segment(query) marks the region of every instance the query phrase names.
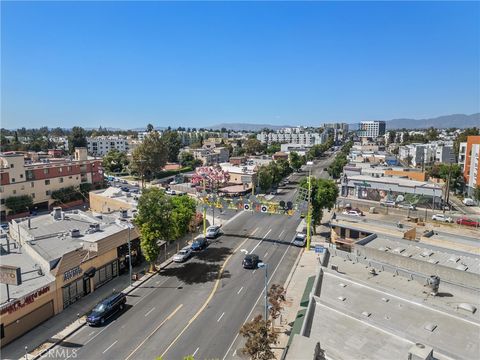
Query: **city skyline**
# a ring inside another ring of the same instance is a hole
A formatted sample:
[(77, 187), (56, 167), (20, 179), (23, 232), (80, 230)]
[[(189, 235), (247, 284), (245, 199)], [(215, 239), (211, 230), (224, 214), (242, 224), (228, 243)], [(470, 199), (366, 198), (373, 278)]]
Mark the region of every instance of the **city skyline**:
[(313, 125), (336, 121), (355, 123), (364, 120), (387, 120), (399, 118), (426, 118), (459, 113), (472, 114), (480, 111), (478, 101), (480, 95), (478, 3), (347, 3), (128, 3), (27, 3), (2, 2), (2, 127), (9, 128), (50, 126), (69, 127), (80, 124), (85, 127), (137, 128), (149, 123), (159, 126), (207, 127), (221, 123), (260, 123), (276, 125)]

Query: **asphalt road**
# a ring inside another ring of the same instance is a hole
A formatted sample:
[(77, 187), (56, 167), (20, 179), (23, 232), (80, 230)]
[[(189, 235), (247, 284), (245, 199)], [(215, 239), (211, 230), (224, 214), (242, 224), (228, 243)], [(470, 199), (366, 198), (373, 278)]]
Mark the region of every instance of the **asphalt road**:
[[(229, 222), (223, 226), (223, 234), (211, 243), (209, 247), (182, 264), (172, 264), (153, 277), (127, 297), (127, 309), (113, 317), (102, 327), (85, 326), (61, 343), (51, 352), (46, 354), (44, 358), (107, 359), (154, 359), (160, 355), (166, 360), (182, 359), (186, 355), (195, 355), (195, 359), (212, 359), (239, 358), (243, 340), (237, 333), (244, 322), (264, 312), (264, 291), (265, 269), (249, 270), (243, 269), (241, 263), (246, 252), (257, 254), (268, 266), (269, 285), (274, 283), (283, 284), (288, 276), (301, 249), (290, 245), (300, 220), (297, 215), (292, 217), (246, 212), (240, 212)], [(282, 197), (293, 199), (295, 195), (295, 187), (283, 192)], [(325, 167), (325, 159), (314, 167)], [(307, 175), (301, 172), (298, 177)]]

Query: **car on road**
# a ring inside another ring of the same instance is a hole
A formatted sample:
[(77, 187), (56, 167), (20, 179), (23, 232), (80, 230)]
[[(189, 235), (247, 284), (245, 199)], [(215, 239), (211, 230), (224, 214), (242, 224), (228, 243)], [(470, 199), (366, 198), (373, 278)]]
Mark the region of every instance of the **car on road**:
[(86, 320), (87, 324), (91, 326), (104, 325), (105, 321), (119, 311), (124, 310), (126, 302), (126, 295), (123, 293), (116, 293), (98, 303), (87, 316)]
[(190, 246), (188, 246), (183, 248), (175, 255), (174, 255), (172, 260), (175, 262), (179, 263), (184, 262), (189, 259), (192, 254), (192, 250)]
[(470, 198), (467, 198), (463, 199), (462, 203), (467, 206), (474, 206), (475, 204), (474, 200)]
[(277, 189), (273, 189), (272, 191), (271, 189), (270, 195), (278, 195), (278, 190)]
[(130, 190), (128, 187), (124, 186), (125, 187), (121, 187), (121, 190), (125, 192), (129, 192)]
[(458, 224), (468, 226), (476, 227), (480, 227), (480, 222), (472, 219), (466, 218), (461, 218), (456, 221), (457, 223)]
[(258, 255), (254, 254), (247, 254), (244, 258), (242, 264), (244, 269), (255, 269), (258, 267), (259, 259)]
[(381, 206), (390, 207), (395, 207), (396, 204), (395, 201), (389, 200), (384, 200), (386, 201), (381, 201)]
[(172, 196), (179, 195), (184, 195), (185, 193), (181, 191), (170, 189), (168, 189), (164, 192), (167, 194)]
[(354, 209), (342, 212), (343, 215), (359, 216), (363, 216), (364, 215), (363, 212), (357, 209), (358, 210), (352, 210)]
[(303, 247), (305, 246), (306, 242), (306, 234), (302, 233), (297, 233), (294, 238), (292, 243), (293, 243), (294, 246)]
[(453, 219), (452, 218), (447, 216), (443, 214), (435, 214), (432, 216), (432, 220), (433, 220), (441, 222), (452, 223), (453, 221)]
[(206, 238), (209, 239), (215, 238), (219, 235), (221, 230), (219, 229), (222, 228), (218, 225), (211, 225), (213, 226), (209, 226), (206, 231)]
[(193, 242), (191, 246), (191, 250), (194, 251), (199, 251), (204, 249), (208, 246), (208, 242), (206, 238), (202, 236), (198, 236)]

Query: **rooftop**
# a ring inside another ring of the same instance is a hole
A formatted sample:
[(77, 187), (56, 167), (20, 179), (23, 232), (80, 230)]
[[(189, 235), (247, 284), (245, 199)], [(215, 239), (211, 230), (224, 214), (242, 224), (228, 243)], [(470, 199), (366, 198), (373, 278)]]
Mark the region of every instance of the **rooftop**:
[[(10, 299), (17, 299), (26, 295), (54, 281), (54, 277), (49, 273), (48, 269), (42, 269), (39, 264), (22, 249), (12, 240), (10, 238), (10, 253), (7, 252), (7, 238), (0, 238), (0, 264), (14, 266), (21, 268), (21, 272), (22, 284), (19, 286), (9, 286)], [(0, 304), (3, 304), (7, 302), (7, 296), (4, 285), (2, 284), (2, 291), (0, 291)]]
[[(65, 212), (63, 219), (56, 220), (51, 214), (36, 216), (30, 218), (30, 228), (27, 219), (23, 219), (19, 220), (20, 227), (27, 233), (29, 244), (36, 252), (46, 260), (50, 261), (61, 258), (64, 254), (77, 249), (84, 248), (85, 243), (94, 243), (106, 237), (122, 231), (126, 228), (115, 215), (110, 216), (102, 215), (95, 216), (91, 213), (83, 212), (75, 210), (71, 212)], [(79, 230), (79, 237), (73, 237), (70, 235), (72, 230)], [(99, 225), (99, 231), (92, 231), (92, 227), (95, 223)]]
[(428, 189), (434, 189), (442, 192), (443, 187), (437, 184), (419, 181), (411, 180), (403, 178), (396, 178), (384, 177), (378, 178), (370, 176), (364, 175), (355, 175), (347, 177), (349, 181), (366, 181), (391, 184), (396, 184), (401, 186), (412, 187), (420, 187)]

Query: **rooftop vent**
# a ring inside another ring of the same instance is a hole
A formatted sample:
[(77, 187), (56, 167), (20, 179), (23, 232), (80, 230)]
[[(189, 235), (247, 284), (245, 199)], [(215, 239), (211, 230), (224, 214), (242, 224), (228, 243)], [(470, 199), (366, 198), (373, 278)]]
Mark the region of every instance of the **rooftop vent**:
[(367, 311), (363, 311), (362, 314), (362, 315), (366, 317), (370, 317), (371, 313)]
[(126, 210), (120, 210), (120, 217), (123, 218), (127, 218), (128, 216), (128, 211)]
[(71, 229), (70, 232), (70, 236), (73, 238), (80, 237), (80, 230), (78, 229)]
[(345, 297), (341, 296), (337, 297), (337, 299), (341, 301), (345, 301), (347, 299)]
[(429, 287), (431, 291), (431, 295), (435, 296), (439, 293), (438, 292), (440, 281), (440, 277), (436, 275), (431, 275), (427, 280), (427, 286)]
[(417, 343), (409, 349), (408, 360), (432, 360), (434, 359), (433, 354), (433, 348), (429, 346), (426, 346), (420, 343)]
[(389, 302), (389, 299), (384, 297), (382, 297), (382, 301), (387, 302)]
[(461, 271), (465, 271), (469, 268), (464, 264), (458, 264), (460, 265), (456, 266), (456, 269)]
[(427, 323), (424, 325), (424, 329), (428, 331), (432, 332), (436, 329), (437, 325), (432, 323)]
[(476, 312), (477, 308), (474, 306), (468, 303), (460, 303), (456, 306), (457, 310), (459, 309), (467, 311), (473, 314)]
[(340, 283), (339, 286), (344, 288), (344, 287), (348, 286), (346, 284), (342, 283)]
[(459, 257), (455, 256), (451, 256), (448, 260), (449, 262), (453, 262), (455, 263), (459, 261), (460, 259)]
[(405, 251), (405, 248), (399, 247), (398, 247), (394, 249), (393, 252), (401, 254), (399, 253), (401, 253)]
[(420, 255), (420, 256), (425, 257), (429, 257), (434, 254), (433, 253), (433, 252), (429, 250), (427, 250), (423, 251)]

